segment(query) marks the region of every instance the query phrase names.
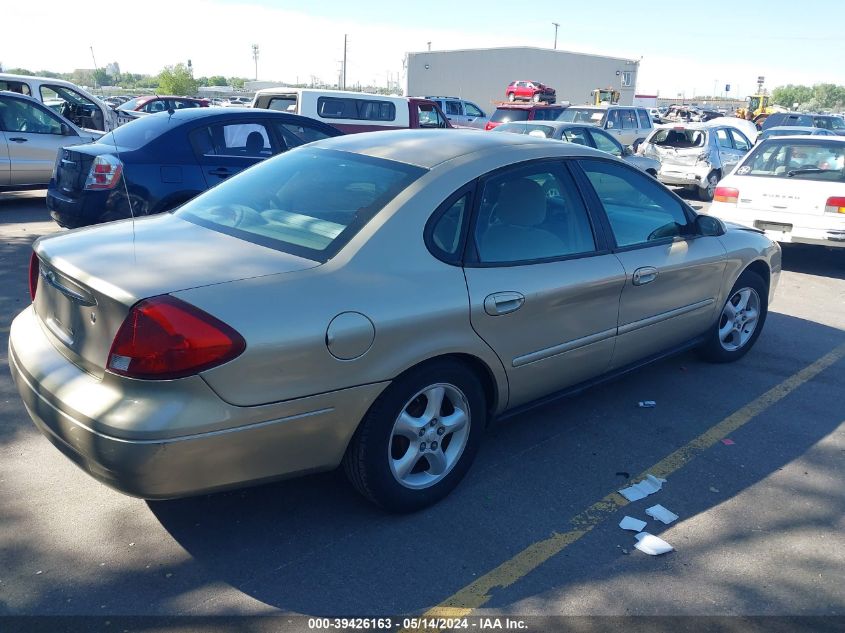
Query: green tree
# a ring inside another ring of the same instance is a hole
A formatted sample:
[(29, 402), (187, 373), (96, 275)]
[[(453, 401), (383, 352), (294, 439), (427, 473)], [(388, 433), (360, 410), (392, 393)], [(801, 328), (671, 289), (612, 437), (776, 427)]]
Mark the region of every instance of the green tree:
[(198, 85), (188, 69), (185, 65), (180, 63), (173, 66), (166, 66), (158, 75), (158, 82), (161, 92), (169, 94), (180, 95), (192, 95), (196, 93)]
[(238, 89), (242, 89), (246, 80), (242, 78), (234, 77), (230, 77), (228, 81), (223, 85), (229, 85), (233, 87)]
[(3, 72), (11, 74), (31, 76), (35, 76), (33, 72), (26, 69), (20, 68), (11, 68), (3, 71)]
[(103, 68), (97, 68), (93, 73), (93, 78), (97, 86), (111, 85), (112, 79)]
[(213, 86), (225, 86), (229, 85), (227, 79), (223, 76), (212, 76), (208, 78), (208, 84), (206, 85)]

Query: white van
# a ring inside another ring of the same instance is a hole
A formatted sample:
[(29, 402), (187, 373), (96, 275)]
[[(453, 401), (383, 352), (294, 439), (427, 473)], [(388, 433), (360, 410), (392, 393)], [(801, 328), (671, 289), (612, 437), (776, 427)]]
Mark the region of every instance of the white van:
[(299, 88), (275, 87), (257, 91), (251, 107), (276, 110), (301, 115), (327, 123), (347, 133), (406, 128), (451, 128), (449, 121), (435, 102), (424, 98), (389, 96), (347, 91)]
[(0, 89), (30, 96), (71, 121), (79, 128), (107, 132), (124, 123), (135, 119), (130, 116), (123, 117), (101, 100), (73, 83), (59, 79), (0, 73)]

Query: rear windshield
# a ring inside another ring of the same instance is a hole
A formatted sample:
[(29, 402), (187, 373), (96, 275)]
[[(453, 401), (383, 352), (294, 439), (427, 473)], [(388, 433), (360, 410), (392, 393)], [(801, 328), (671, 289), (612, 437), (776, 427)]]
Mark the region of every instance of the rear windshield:
[(528, 120), (529, 113), (527, 109), (506, 109), (498, 108), (493, 114), (489, 120), (493, 122), (503, 123), (511, 121), (524, 121)]
[(757, 146), (747, 157), (737, 171), (736, 175), (786, 178), (792, 178), (798, 180), (816, 180), (845, 182), (845, 144), (820, 140), (790, 141), (786, 137), (782, 139), (770, 139)]
[(297, 99), (296, 94), (292, 96), (275, 97), (271, 98), (267, 107), (268, 109), (286, 112), (296, 112)]
[(325, 149), (304, 148), (291, 151), (265, 161), (214, 187), (179, 208), (175, 215), (192, 222), (258, 244), (318, 261), (326, 261), (336, 253), (373, 217), (399, 193), (424, 173), (424, 169), (392, 161)]
[(686, 129), (679, 130), (671, 129), (662, 129), (655, 132), (650, 141), (654, 145), (665, 147), (684, 148), (702, 147), (705, 142), (705, 132), (701, 130)]
[(583, 123), (595, 125), (600, 125), (603, 123), (607, 110), (594, 108), (586, 108), (570, 107), (563, 111), (558, 118), (558, 120), (568, 122)]
[(763, 139), (772, 137), (785, 136), (803, 135), (807, 134), (812, 135), (816, 133), (814, 128), (795, 129), (775, 127), (761, 133)]
[(138, 149), (167, 131), (170, 126), (170, 116), (148, 116), (134, 120), (119, 127), (100, 138), (97, 142), (118, 146), (123, 149)]
[(136, 97), (125, 102), (118, 107), (119, 110), (134, 111), (138, 106), (139, 102), (148, 100), (150, 97)]

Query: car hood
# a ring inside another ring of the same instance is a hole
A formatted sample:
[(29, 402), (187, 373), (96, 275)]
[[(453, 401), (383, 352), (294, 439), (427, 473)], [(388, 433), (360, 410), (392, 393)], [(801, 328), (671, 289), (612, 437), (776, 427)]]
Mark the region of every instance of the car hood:
[(194, 224), (169, 213), (147, 218), (120, 221), (76, 230), (39, 239), (34, 247), (40, 258), (79, 284), (129, 307), (144, 298), (183, 290), (262, 276), (294, 272), (318, 266), (318, 262), (265, 247)]

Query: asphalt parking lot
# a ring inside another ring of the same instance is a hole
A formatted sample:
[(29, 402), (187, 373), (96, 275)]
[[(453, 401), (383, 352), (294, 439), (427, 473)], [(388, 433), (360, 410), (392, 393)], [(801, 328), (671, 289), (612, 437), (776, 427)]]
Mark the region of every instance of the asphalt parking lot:
[[(689, 352), (575, 397), (493, 425), (471, 473), (457, 490), (437, 506), (411, 516), (387, 516), (358, 497), (338, 472), (180, 501), (148, 502), (115, 493), (77, 469), (34, 429), (17, 396), (6, 363), (10, 320), (28, 303), (27, 274), (30, 244), (36, 237), (57, 231), (44, 208), (43, 192), (0, 194), (0, 499), (0, 615), (185, 615), (304, 614), (318, 616), (423, 614), (618, 615), (845, 615), (845, 410), (841, 377), (845, 371), (845, 253), (793, 246), (784, 250), (784, 272), (766, 326), (755, 348), (736, 365), (706, 364)], [(634, 535), (616, 526), (625, 514), (648, 520), (644, 509), (658, 502), (681, 517), (668, 527), (650, 520), (647, 529), (672, 544), (676, 551), (653, 558), (633, 549)], [(666, 477), (667, 482), (657, 494), (627, 505), (614, 492), (647, 471)], [(656, 408), (637, 408), (640, 400), (655, 400)]]

